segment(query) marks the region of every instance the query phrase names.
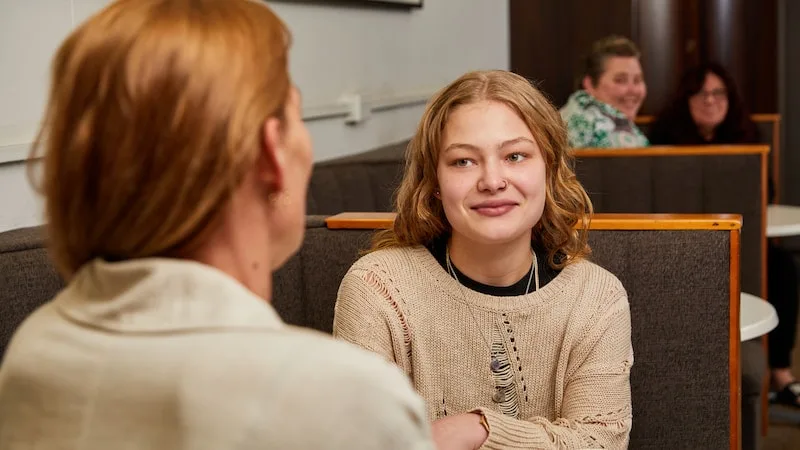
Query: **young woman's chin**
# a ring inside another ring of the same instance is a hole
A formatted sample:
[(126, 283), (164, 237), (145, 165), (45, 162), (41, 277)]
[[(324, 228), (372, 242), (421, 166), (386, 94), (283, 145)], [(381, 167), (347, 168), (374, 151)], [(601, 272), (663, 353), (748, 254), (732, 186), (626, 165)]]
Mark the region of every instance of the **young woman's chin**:
[(483, 226), (473, 226), (468, 229), (463, 234), (454, 229), (454, 234), (461, 234), (470, 241), (483, 245), (504, 245), (518, 241), (526, 240), (530, 240), (532, 227), (522, 227), (517, 225), (511, 226), (505, 226), (497, 224), (487, 224)]

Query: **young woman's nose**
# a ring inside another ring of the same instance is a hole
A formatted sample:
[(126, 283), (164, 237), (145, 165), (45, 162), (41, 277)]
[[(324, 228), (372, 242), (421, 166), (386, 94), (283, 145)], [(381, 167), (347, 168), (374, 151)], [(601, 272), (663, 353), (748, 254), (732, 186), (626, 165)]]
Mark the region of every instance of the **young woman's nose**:
[(482, 191), (496, 192), (505, 189), (508, 185), (505, 174), (505, 172), (500, 164), (496, 163), (485, 164), (478, 185), (478, 189)]

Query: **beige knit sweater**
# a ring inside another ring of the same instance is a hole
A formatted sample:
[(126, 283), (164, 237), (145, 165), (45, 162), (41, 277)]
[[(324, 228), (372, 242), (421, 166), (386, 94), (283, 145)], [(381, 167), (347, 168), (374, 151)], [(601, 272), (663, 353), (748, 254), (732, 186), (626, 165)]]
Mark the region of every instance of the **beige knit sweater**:
[[(580, 261), (568, 266), (546, 286), (523, 297), (493, 297), (461, 287), (424, 247), (381, 250), (359, 259), (343, 278), (335, 310), (334, 335), (380, 354), (399, 365), (410, 377), (416, 389), (426, 401), (429, 420), (479, 409), (488, 419), (490, 434), (482, 449), (538, 449), (627, 448), (632, 421), (629, 375), (633, 363), (629, 307), (625, 290), (615, 276), (589, 261)], [(492, 368), (491, 358), (499, 359)]]

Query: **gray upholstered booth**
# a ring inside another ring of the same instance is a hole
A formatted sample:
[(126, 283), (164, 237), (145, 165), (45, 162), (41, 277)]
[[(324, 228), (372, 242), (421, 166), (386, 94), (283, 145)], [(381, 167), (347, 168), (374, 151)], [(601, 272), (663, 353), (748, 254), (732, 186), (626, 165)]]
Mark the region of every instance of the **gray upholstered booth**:
[[(631, 443), (633, 449), (734, 448), (739, 436), (738, 254), (736, 250), (739, 238), (738, 222), (728, 217), (694, 220), (611, 217), (594, 221), (589, 240), (594, 252), (591, 259), (618, 275), (627, 290), (631, 307), (635, 361), (632, 377), (634, 421)], [(334, 302), (339, 283), (345, 272), (367, 246), (372, 229), (330, 229), (321, 217), (308, 217), (306, 239), (301, 249), (275, 276), (274, 305), (288, 323), (331, 332)], [(28, 228), (0, 234), (0, 353), (5, 348), (10, 333), (34, 308), (50, 299), (63, 284), (45, 254), (41, 228)]]
[(656, 147), (621, 149), (575, 149), (576, 174), (592, 200), (596, 213), (735, 213), (743, 216), (742, 241), (742, 291), (766, 298), (766, 221), (767, 183), (766, 178), (768, 147), (764, 145), (741, 146)]
[[(707, 449), (738, 448), (740, 432), (739, 337), (739, 216), (596, 215), (590, 233), (591, 259), (619, 277), (627, 291), (631, 309), (634, 362), (631, 377), (634, 417), (630, 449)], [(373, 228), (388, 226), (393, 215), (354, 213), (328, 218), (329, 226), (338, 229), (321, 231), (337, 245), (336, 252), (310, 254), (306, 256), (317, 268), (334, 267), (336, 271), (349, 266), (345, 261), (355, 258), (358, 250), (367, 243)], [(335, 296), (334, 287), (326, 279), (323, 291), (332, 293), (319, 307), (328, 310)], [(334, 279), (344, 275), (343, 269)]]
[[(766, 176), (768, 145), (750, 146), (655, 147), (638, 149), (575, 149), (577, 177), (589, 194), (597, 213), (733, 213), (743, 215), (742, 262), (742, 286), (745, 291), (765, 298), (766, 239), (765, 234)], [(393, 209), (393, 196), (401, 178), (405, 160), (404, 152), (408, 142), (404, 141), (348, 157), (331, 160), (315, 165), (308, 197), (308, 214), (333, 214), (350, 211), (368, 211), (387, 212)]]

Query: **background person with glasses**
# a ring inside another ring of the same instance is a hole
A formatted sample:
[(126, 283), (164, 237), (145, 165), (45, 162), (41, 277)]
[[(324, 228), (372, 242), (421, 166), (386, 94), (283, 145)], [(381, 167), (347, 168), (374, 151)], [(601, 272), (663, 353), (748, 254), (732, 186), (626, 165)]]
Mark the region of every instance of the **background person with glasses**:
[(648, 137), (652, 145), (692, 145), (715, 144), (737, 144), (756, 143), (759, 137), (756, 125), (752, 122), (736, 87), (734, 80), (723, 66), (713, 62), (700, 65), (690, 69), (682, 76), (676, 95), (654, 122)]
[[(683, 75), (677, 93), (672, 102), (657, 119), (649, 136), (652, 145), (745, 144), (759, 142), (758, 131), (745, 108), (732, 77), (720, 64), (708, 63), (694, 68)], [(772, 386), (777, 402), (800, 408), (800, 383), (791, 371), (791, 354), (795, 343), (798, 318), (798, 281), (796, 265), (791, 254), (769, 241), (768, 248), (768, 299), (776, 309), (780, 323), (769, 335), (769, 363)], [(747, 343), (743, 343), (742, 352), (743, 387), (748, 382), (760, 382), (760, 365), (754, 356), (748, 356)], [(769, 179), (769, 202), (773, 201), (774, 192), (773, 181)]]

